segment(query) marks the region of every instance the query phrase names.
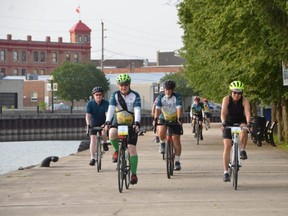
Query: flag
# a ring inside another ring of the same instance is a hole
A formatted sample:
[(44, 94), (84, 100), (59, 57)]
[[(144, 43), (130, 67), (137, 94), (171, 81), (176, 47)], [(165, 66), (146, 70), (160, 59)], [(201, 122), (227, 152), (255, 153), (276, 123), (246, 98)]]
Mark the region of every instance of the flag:
[(79, 13), (80, 13), (80, 7), (79, 5), (76, 9), (76, 12)]

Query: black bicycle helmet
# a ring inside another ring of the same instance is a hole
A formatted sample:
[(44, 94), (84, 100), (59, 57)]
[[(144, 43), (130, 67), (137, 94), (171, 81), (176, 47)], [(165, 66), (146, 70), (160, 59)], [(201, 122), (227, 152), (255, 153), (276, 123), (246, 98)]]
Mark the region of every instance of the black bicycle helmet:
[(168, 90), (174, 90), (176, 86), (175, 82), (171, 80), (166, 80), (164, 83), (164, 88)]
[(97, 86), (93, 88), (92, 93), (92, 94), (99, 93), (97, 92), (103, 93), (103, 88), (99, 86)]

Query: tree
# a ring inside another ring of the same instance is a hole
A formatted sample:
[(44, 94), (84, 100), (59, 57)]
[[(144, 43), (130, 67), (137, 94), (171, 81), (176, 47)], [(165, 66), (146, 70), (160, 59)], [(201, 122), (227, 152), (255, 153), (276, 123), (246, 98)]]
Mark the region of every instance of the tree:
[(183, 38), (184, 46), (181, 51), (181, 55), (186, 59), (185, 73), (189, 80), (189, 84), (196, 90), (213, 100), (220, 100), (228, 91), (228, 86), (231, 81), (236, 80), (240, 80), (246, 84), (245, 92), (249, 97), (250, 101), (255, 104), (271, 105), (276, 108), (275, 113), (278, 123), (279, 139), (283, 140), (283, 133), (287, 143), (288, 130), (287, 126), (288, 122), (287, 118), (283, 120), (283, 116), (287, 116), (288, 94), (288, 89), (282, 85), (281, 60), (288, 60), (288, 42), (287, 38), (288, 34), (288, 18), (286, 5), (288, 5), (286, 0), (250, 0), (244, 1), (224, 0), (183, 0), (178, 6), (179, 23), (184, 30), (184, 34)]
[(98, 69), (92, 64), (86, 64), (72, 63), (66, 62), (58, 67), (53, 71), (54, 82), (58, 84), (58, 90), (56, 93), (56, 95), (65, 100), (71, 101), (73, 107), (74, 105), (74, 101), (78, 101), (82, 99), (88, 101), (91, 94), (92, 89), (96, 86), (101, 86), (105, 92), (109, 90), (109, 82), (102, 71)]

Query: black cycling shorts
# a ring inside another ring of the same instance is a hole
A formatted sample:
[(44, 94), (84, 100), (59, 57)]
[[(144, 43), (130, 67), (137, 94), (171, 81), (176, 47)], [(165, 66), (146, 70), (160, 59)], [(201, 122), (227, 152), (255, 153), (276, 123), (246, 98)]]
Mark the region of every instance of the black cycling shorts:
[[(170, 128), (172, 129), (173, 133), (173, 134), (178, 135), (182, 135), (183, 134), (183, 130), (181, 125), (179, 124), (174, 124), (176, 125), (171, 125)], [(159, 119), (159, 123), (162, 124), (163, 124), (165, 120), (161, 119)]]

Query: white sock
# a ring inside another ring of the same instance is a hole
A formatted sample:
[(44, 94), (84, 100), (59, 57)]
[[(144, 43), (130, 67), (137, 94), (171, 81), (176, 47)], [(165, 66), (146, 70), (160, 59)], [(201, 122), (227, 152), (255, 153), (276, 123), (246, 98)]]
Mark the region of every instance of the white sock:
[(180, 162), (180, 156), (176, 156), (175, 154), (175, 160), (176, 162)]

